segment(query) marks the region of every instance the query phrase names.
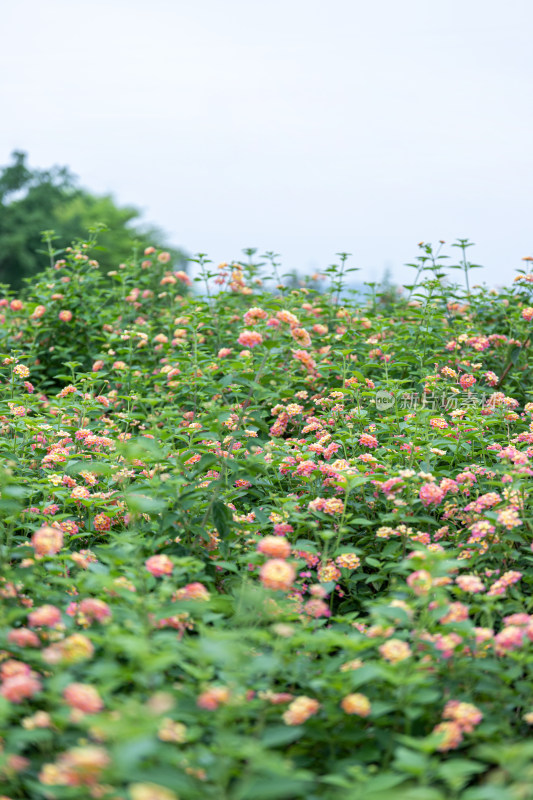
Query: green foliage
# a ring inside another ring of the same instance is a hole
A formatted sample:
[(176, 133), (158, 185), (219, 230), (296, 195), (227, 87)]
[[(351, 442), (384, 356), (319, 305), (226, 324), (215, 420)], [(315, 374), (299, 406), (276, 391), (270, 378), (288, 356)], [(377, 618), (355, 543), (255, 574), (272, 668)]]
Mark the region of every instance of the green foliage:
[[(9, 289), (0, 301), (0, 705), (2, 793), (9, 798), (140, 800), (268, 800), (503, 800), (532, 799), (533, 576), (531, 484), (533, 449), (530, 347), (533, 276), (522, 269), (511, 287), (499, 291), (450, 282), (441, 250), (422, 244), (414, 282), (404, 294), (373, 286), (364, 301), (344, 299), (347, 253), (329, 269), (330, 285), (318, 294), (312, 280), (298, 290), (277, 275), (275, 292), (261, 291), (262, 267), (249, 248), (246, 262), (214, 267), (203, 253), (196, 258), (206, 291), (202, 298), (190, 291), (187, 274), (174, 271), (164, 250), (126, 259), (106, 276), (96, 264), (97, 232), (56, 256), (51, 234), (43, 236), (51, 264), (15, 297)], [(460, 274), (468, 277), (467, 242), (460, 241)]]

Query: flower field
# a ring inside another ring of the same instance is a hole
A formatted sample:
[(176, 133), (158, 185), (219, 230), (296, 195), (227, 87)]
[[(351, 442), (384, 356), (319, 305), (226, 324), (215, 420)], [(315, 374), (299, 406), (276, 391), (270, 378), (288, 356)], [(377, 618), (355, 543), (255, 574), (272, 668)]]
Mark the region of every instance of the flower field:
[(411, 287), (349, 295), (345, 254), (320, 282), (311, 278), (299, 289), (284, 287), (274, 256), (215, 266), (200, 255), (201, 295), (188, 274), (172, 271), (167, 252), (151, 249), (106, 275), (98, 267), (98, 249), (93, 238), (56, 255), (49, 240), (50, 265), (17, 296), (4, 287), (0, 301), (0, 794), (1, 800), (86, 800), (271, 800), (520, 800), (533, 797), (533, 533), (530, 495), (533, 455), (533, 401), (529, 360), (533, 281), (529, 258), (504, 289), (473, 286), (467, 243), (459, 241), (456, 273), (432, 246), (421, 244)]

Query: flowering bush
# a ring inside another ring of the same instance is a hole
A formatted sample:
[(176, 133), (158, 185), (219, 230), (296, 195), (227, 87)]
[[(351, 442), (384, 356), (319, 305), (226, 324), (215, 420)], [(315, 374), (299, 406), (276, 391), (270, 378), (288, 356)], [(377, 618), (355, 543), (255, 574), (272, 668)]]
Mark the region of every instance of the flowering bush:
[(394, 298), (384, 293), (341, 303), (344, 262), (330, 270), (332, 285), (320, 294), (312, 280), (298, 290), (261, 288), (260, 263), (235, 263), (212, 270), (203, 256), (197, 259), (207, 284), (204, 297), (192, 292), (188, 275), (169, 271), (167, 255), (154, 249), (102, 276), (89, 241), (73, 245), (16, 298), (6, 289), (0, 303), (0, 403), (1, 489), (0, 770), (3, 798), (158, 800), (303, 798), (333, 800), (533, 798), (529, 731), (533, 721), (532, 516), (528, 491), (533, 453), (530, 340), (533, 276), (524, 269), (506, 290), (442, 284), (439, 256), (423, 244), (415, 284)]

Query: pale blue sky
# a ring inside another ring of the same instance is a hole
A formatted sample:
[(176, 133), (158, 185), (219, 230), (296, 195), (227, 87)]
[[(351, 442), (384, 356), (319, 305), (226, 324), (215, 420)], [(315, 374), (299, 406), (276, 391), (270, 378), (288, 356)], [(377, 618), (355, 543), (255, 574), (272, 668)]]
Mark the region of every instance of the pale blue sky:
[(513, 276), (522, 256), (533, 255), (533, 57), (531, 46), (533, 7), (532, 0), (235, 0), (6, 0), (2, 10), (0, 163), (6, 164), (13, 148), (27, 150), (32, 166), (68, 165), (93, 192), (113, 192), (118, 202), (139, 205), (148, 220), (165, 228), (173, 242), (191, 252), (206, 251), (215, 261), (236, 259), (247, 245), (282, 253), (284, 267), (308, 271), (326, 267), (340, 250), (350, 252), (363, 280), (381, 277), (386, 263), (399, 281), (411, 274), (401, 265), (418, 254), (417, 242), (468, 237), (479, 244), (471, 254), (487, 267), (482, 276), (491, 284)]

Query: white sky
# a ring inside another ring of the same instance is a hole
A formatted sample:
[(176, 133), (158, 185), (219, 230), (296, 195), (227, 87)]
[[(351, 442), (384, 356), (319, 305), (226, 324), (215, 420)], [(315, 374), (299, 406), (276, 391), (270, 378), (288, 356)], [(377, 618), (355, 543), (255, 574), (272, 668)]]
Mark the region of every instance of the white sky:
[(27, 150), (32, 166), (68, 165), (87, 189), (113, 193), (118, 203), (139, 205), (148, 220), (166, 229), (172, 242), (192, 252), (207, 252), (214, 261), (237, 259), (248, 245), (282, 254), (284, 268), (306, 271), (325, 268), (340, 250), (353, 253), (352, 266), (363, 267), (356, 279), (379, 279), (388, 264), (397, 280), (407, 280), (412, 273), (401, 265), (418, 255), (417, 243), (468, 237), (477, 243), (471, 256), (487, 268), (475, 274), (493, 284), (512, 278), (524, 255), (532, 255), (533, 167), (533, 0), (194, 0), (4, 0), (1, 16), (0, 164), (6, 164), (13, 149)]

